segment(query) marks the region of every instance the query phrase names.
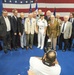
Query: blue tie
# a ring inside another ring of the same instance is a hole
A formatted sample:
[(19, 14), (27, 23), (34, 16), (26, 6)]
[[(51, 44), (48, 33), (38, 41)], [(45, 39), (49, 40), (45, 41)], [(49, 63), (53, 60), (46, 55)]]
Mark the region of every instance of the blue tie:
[(22, 19), (22, 23), (24, 26), (24, 19)]

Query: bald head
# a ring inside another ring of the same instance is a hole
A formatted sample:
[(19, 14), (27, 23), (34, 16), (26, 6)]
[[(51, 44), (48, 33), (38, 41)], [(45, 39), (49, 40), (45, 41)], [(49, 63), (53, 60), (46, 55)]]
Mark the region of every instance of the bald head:
[(46, 13), (46, 16), (51, 16), (51, 11), (49, 9)]
[(70, 16), (68, 17), (73, 18), (73, 13), (70, 13)]
[(38, 11), (39, 16), (42, 12), (42, 10), (40, 8)]
[(55, 19), (55, 16), (53, 15), (51, 15), (51, 21)]
[(49, 51), (46, 55), (46, 59), (52, 63), (54, 63), (56, 59), (56, 52), (54, 51)]
[(20, 16), (23, 20), (24, 16), (24, 13), (22, 12), (21, 11)]
[(29, 13), (28, 17), (31, 18), (33, 17), (33, 13)]
[(37, 16), (37, 12), (35, 10), (33, 13), (33, 18), (36, 18)]
[(60, 14), (58, 12), (56, 15), (57, 20), (58, 19), (60, 18)]
[(67, 22), (69, 18), (70, 17), (66, 15), (65, 17), (64, 15), (64, 21)]

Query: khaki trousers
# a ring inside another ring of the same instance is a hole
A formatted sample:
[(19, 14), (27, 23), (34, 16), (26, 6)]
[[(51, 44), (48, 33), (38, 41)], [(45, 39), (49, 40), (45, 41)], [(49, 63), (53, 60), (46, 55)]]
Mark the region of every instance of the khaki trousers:
[(54, 38), (52, 33), (51, 40), (51, 48), (54, 50), (56, 50), (57, 41), (57, 37), (55, 38)]

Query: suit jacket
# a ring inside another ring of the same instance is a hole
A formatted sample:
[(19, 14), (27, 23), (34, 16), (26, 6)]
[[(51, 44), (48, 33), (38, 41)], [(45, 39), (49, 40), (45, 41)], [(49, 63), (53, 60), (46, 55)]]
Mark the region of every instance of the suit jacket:
[(74, 21), (73, 19), (72, 28), (72, 36), (74, 39)]
[[(22, 23), (22, 19), (23, 18), (19, 17), (19, 30), (21, 33), (22, 35), (23, 33), (25, 28), (23, 24)], [(25, 17), (24, 19), (24, 24), (25, 22)]]
[[(31, 33), (31, 34), (34, 34), (35, 31), (36, 30), (36, 20), (34, 18), (31, 19), (31, 23), (30, 23), (30, 19), (29, 18), (26, 18), (26, 20), (25, 20), (25, 32), (28, 32), (29, 35)], [(31, 23), (32, 23), (32, 24)]]
[[(71, 37), (72, 31), (72, 23), (71, 22), (67, 22), (65, 25), (64, 30), (64, 39), (69, 39)], [(61, 28), (61, 33), (62, 31), (62, 30), (64, 22), (63, 21)]]
[(59, 34), (60, 33), (59, 28), (59, 23), (55, 20), (54, 19), (54, 24), (52, 25), (50, 20), (49, 22), (47, 23), (51, 25), (50, 26), (48, 25), (47, 29), (47, 33), (48, 37), (51, 37), (53, 33), (53, 37), (56, 38)]
[(46, 15), (45, 18), (45, 19), (47, 22), (50, 21), (50, 16), (49, 19)]
[[(74, 39), (74, 19), (73, 17), (72, 24), (72, 36)], [(70, 17), (68, 21), (72, 22), (70, 20), (70, 19)]]
[(12, 33), (19, 33), (20, 31), (20, 24), (19, 26), (20, 22), (19, 24), (19, 18), (17, 16), (17, 21), (13, 15), (11, 20), (12, 24)]
[[(7, 27), (3, 16), (1, 16), (0, 19), (0, 36), (3, 37), (6, 35), (7, 31)], [(10, 22), (10, 27), (11, 25), (11, 17), (9, 15), (8, 18)]]

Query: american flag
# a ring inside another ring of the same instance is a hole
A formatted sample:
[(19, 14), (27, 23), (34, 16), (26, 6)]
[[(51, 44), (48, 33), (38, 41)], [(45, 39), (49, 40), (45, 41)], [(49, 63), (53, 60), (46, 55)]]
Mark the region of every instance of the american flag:
[(3, 0), (3, 9), (7, 10), (11, 15), (12, 9), (17, 9), (19, 13), (22, 12), (26, 13), (25, 14), (29, 13), (30, 3), (31, 1), (32, 7), (33, 12), (34, 11), (36, 7), (36, 1), (37, 1), (38, 5), (38, 9), (42, 9), (43, 12), (47, 12), (45, 11), (50, 10), (53, 12), (55, 7), (56, 9), (56, 11), (58, 14), (59, 12), (62, 18), (64, 15), (69, 15), (70, 12), (74, 12), (74, 0), (8, 0)]

